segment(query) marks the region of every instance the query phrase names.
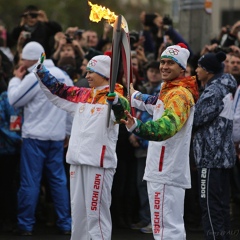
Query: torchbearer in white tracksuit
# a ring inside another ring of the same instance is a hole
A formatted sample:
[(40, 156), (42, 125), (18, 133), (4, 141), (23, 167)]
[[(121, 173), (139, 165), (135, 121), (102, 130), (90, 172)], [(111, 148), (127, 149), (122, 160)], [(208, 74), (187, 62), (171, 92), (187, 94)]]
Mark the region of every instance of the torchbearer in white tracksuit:
[[(111, 189), (114, 175), (117, 164), (117, 158), (115, 152), (119, 126), (120, 119), (124, 116), (124, 110), (129, 109), (129, 104), (127, 99), (122, 96), (123, 92), (123, 86), (116, 84), (115, 93), (109, 93), (109, 83), (111, 58), (109, 56), (99, 55), (91, 59), (87, 66), (87, 73), (86, 77), (91, 88), (82, 88), (67, 86), (57, 81), (41, 63), (36, 70), (36, 74), (40, 82), (42, 88), (50, 100), (59, 107), (71, 113), (74, 117), (69, 145), (66, 160), (71, 165), (70, 170), (71, 213), (72, 211), (72, 235), (71, 240), (97, 240), (101, 239), (106, 240), (111, 240), (112, 225), (110, 212), (111, 196)], [(111, 116), (109, 126), (107, 127), (107, 113), (109, 101), (112, 105)]]
[(150, 140), (149, 143), (144, 179), (147, 183), (151, 214), (152, 227), (154, 239), (159, 240), (185, 240), (186, 236), (183, 218), (185, 189), (191, 188), (189, 161), (189, 154), (191, 134), (195, 102), (198, 97), (198, 91), (196, 77), (184, 77), (188, 58), (190, 53), (185, 45), (181, 43), (177, 45), (170, 46), (162, 53), (160, 61), (160, 71), (163, 82), (159, 96), (151, 96), (135, 91), (131, 86), (131, 106), (142, 110), (146, 110), (153, 116), (153, 120), (145, 123), (132, 117), (126, 110), (127, 120), (121, 120), (126, 126), (129, 131), (145, 139)]

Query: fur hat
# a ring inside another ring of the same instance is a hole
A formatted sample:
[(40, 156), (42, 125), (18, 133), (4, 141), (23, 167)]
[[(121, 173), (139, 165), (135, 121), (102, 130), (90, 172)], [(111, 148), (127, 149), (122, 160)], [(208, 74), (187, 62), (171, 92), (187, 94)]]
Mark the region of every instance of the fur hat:
[(223, 52), (218, 52), (216, 53), (208, 53), (202, 56), (198, 61), (198, 65), (208, 72), (211, 73), (216, 74), (222, 72), (224, 68), (224, 66), (223, 62), (226, 58), (226, 54)]
[(33, 41), (32, 41), (28, 43), (24, 46), (24, 47), (22, 51), (22, 59), (27, 60), (38, 60), (42, 53), (45, 52), (43, 47), (42, 46), (42, 45), (37, 42)]
[(179, 64), (179, 66), (185, 70), (187, 66), (187, 62), (190, 55), (190, 53), (187, 47), (184, 43), (178, 43), (177, 45), (173, 45), (166, 48), (161, 55), (161, 59), (164, 58), (169, 58), (173, 60), (174, 61)]
[(103, 55), (99, 55), (94, 57), (88, 62), (86, 69), (86, 70), (91, 71), (92, 71), (107, 79), (111, 78), (110, 77), (110, 73), (111, 59), (109, 56)]

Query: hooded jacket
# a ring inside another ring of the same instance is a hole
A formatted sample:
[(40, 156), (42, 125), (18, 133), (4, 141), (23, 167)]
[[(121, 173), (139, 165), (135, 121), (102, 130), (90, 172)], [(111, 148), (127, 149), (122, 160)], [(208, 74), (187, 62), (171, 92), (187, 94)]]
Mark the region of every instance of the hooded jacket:
[(198, 89), (195, 77), (184, 77), (163, 83), (159, 96), (151, 96), (137, 92), (133, 93), (131, 100), (132, 106), (142, 110), (147, 110), (153, 117), (153, 121), (149, 121), (144, 123), (137, 119), (137, 126), (133, 132), (135, 134), (145, 139), (149, 140), (148, 154), (147, 159), (144, 177), (145, 180), (185, 188), (190, 188), (191, 186), (189, 162), (189, 153), (193, 118), (195, 101), (198, 99)]
[(194, 154), (197, 167), (202, 168), (230, 168), (234, 166), (236, 157), (235, 156), (235, 151), (232, 138), (233, 122), (233, 94), (236, 90), (237, 84), (235, 78), (230, 74), (218, 74), (213, 76), (206, 85), (195, 107), (194, 122), (194, 134), (193, 138)]

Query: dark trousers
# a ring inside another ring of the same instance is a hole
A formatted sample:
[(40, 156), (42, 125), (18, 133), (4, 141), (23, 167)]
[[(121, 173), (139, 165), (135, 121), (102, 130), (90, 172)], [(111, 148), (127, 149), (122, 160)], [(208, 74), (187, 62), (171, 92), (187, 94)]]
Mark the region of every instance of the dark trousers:
[(19, 166), (20, 156), (19, 154), (15, 154), (13, 155), (1, 155), (0, 158), (0, 213), (0, 229), (3, 229), (5, 225), (5, 227), (16, 227), (13, 225), (16, 225), (17, 221), (17, 192), (19, 185)]
[(200, 203), (202, 214), (202, 221), (205, 237), (206, 240), (230, 240), (230, 194), (229, 173), (229, 169), (214, 169), (200, 168), (198, 172), (198, 176)]
[(140, 206), (139, 207), (139, 215), (140, 221), (144, 224), (148, 225), (151, 221), (151, 217), (149, 201), (147, 187), (147, 183), (144, 179), (143, 181), (144, 172), (146, 164), (146, 157), (142, 157), (137, 159), (137, 187), (139, 199)]

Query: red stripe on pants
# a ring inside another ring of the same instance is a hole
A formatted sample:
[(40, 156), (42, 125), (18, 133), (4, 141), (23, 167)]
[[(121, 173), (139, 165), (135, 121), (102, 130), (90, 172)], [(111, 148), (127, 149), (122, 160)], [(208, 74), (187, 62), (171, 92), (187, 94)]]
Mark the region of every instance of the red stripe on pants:
[(160, 158), (159, 167), (159, 171), (161, 172), (163, 167), (163, 163), (165, 150), (165, 146), (162, 146)]
[(100, 167), (103, 167), (103, 163), (104, 157), (106, 151), (106, 147), (105, 144), (102, 148), (102, 150), (100, 162)]

